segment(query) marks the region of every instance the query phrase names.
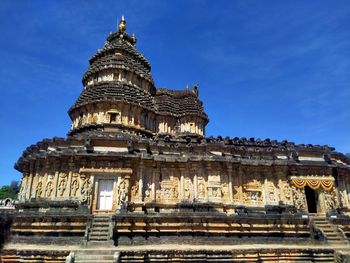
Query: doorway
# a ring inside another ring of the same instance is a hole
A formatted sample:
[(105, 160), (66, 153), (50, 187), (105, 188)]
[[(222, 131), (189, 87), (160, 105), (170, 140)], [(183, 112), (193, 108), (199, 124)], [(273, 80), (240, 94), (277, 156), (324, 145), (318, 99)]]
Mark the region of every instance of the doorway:
[(112, 210), (113, 204), (113, 188), (114, 180), (106, 180), (102, 179), (104, 180), (99, 180), (99, 196), (97, 208), (99, 210)]
[(318, 196), (315, 190), (308, 186), (305, 186), (305, 193), (307, 202), (308, 210), (309, 213), (317, 213)]

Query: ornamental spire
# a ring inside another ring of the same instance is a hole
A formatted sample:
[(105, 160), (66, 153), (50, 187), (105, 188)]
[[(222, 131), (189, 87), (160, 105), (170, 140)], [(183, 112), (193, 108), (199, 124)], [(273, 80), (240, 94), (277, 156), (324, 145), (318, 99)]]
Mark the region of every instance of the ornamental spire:
[(124, 15), (123, 15), (119, 24), (119, 31), (121, 32), (125, 32), (126, 30), (126, 22), (124, 18)]

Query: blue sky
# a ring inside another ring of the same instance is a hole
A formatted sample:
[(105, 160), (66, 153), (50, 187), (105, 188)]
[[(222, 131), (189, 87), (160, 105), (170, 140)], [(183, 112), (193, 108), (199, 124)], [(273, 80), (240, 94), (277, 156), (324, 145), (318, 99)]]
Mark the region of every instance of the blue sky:
[(339, 152), (350, 153), (350, 59), (350, 2), (346, 0), (331, 1), (277, 0), (208, 1), (180, 0), (106, 1), (94, 0), (70, 1), (2, 0), (0, 7), (0, 85), (1, 97), (0, 110), (1, 140), (0, 163), (0, 185), (8, 184), (13, 180), (18, 180), (22, 177), (12, 166), (26, 147), (43, 139), (57, 136), (64, 137), (69, 130), (70, 122), (67, 111), (82, 90), (81, 78), (88, 66), (88, 59), (102, 46), (109, 32), (115, 30), (122, 13), (126, 16), (128, 33), (135, 32), (138, 39), (137, 47), (152, 63), (152, 73), (157, 87), (184, 89), (187, 84), (199, 83), (200, 95), (210, 119), (207, 129), (207, 136), (214, 135), (265, 138), (334, 146)]

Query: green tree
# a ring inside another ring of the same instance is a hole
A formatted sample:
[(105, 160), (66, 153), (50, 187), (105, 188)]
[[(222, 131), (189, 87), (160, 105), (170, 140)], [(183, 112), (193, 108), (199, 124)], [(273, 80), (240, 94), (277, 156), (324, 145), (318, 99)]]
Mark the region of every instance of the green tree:
[(0, 190), (0, 199), (10, 198), (12, 199), (16, 199), (20, 188), (19, 186), (19, 182), (17, 181), (12, 181), (10, 185), (6, 185), (1, 187)]

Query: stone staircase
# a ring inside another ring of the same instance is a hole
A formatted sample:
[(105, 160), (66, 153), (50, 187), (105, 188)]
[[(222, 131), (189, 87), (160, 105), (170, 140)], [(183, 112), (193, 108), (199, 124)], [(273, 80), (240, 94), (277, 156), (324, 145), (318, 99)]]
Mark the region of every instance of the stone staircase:
[(90, 230), (89, 229), (88, 241), (90, 242), (109, 241), (111, 240), (112, 230), (112, 224), (111, 226), (112, 220), (112, 216), (110, 215), (94, 215), (92, 220), (92, 224)]
[(115, 257), (115, 252), (112, 250), (103, 250), (99, 249), (101, 250), (83, 250), (74, 252), (75, 256), (74, 263), (108, 263), (119, 262), (114, 259)]
[(338, 230), (336, 225), (331, 224), (325, 216), (326, 215), (317, 215), (317, 214), (312, 216), (312, 220), (313, 220), (315, 226), (321, 230), (323, 232), (328, 243), (332, 245), (344, 245), (348, 244), (348, 241), (344, 239), (342, 235)]

